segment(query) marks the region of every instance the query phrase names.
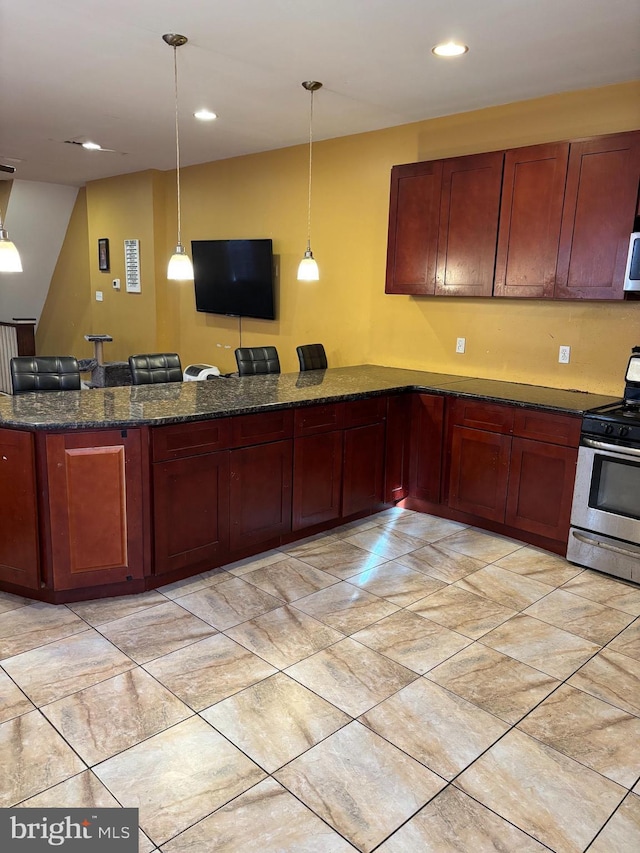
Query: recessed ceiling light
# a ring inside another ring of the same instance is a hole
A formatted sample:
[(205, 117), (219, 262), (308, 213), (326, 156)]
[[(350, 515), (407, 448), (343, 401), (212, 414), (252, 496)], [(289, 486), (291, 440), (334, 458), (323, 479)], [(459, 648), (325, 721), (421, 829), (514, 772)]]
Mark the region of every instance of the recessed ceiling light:
[(469, 49), (467, 45), (465, 45), (451, 41), (437, 45), (432, 48), (433, 54), (440, 57), (453, 57), (465, 54)]
[(193, 114), (198, 119), (202, 121), (211, 121), (217, 119), (217, 114), (207, 109), (200, 109)]
[(102, 147), (97, 143), (89, 141), (88, 141), (81, 143), (82, 147), (88, 150), (102, 150)]

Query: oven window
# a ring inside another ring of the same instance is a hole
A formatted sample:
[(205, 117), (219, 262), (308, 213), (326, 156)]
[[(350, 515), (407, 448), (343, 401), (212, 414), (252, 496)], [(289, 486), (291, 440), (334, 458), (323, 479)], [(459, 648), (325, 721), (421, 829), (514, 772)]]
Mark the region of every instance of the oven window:
[(593, 470), (589, 500), (590, 507), (636, 519), (640, 518), (640, 462), (634, 462), (596, 454), (594, 457)]

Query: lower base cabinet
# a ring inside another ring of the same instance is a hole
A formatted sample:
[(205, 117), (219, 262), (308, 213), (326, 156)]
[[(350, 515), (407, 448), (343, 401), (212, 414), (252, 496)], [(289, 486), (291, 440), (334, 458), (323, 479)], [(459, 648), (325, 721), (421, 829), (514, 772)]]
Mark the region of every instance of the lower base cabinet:
[(294, 445), (293, 508), (293, 530), (299, 530), (339, 518), (341, 513), (342, 476), (343, 468), (343, 431), (334, 430), (323, 433), (296, 437)]
[(383, 490), (385, 431), (384, 423), (376, 423), (344, 430), (344, 465), (342, 489), (342, 516), (347, 517), (357, 513), (370, 512), (383, 503)]
[(37, 490), (34, 453), (34, 435), (27, 432), (0, 428), (0, 581), (34, 590), (40, 588), (40, 558), (38, 536)]

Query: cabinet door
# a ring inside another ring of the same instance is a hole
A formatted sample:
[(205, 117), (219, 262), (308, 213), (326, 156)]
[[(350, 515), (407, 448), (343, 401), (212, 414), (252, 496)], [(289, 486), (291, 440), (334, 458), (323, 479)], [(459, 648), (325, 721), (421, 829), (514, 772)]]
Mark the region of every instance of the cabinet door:
[(152, 465), (154, 508), (155, 550), (154, 569), (156, 575), (184, 569), (203, 571), (223, 563), (229, 548), (229, 453), (224, 451), (156, 463)]
[(340, 502), (341, 496), (343, 431), (333, 431), (325, 433), (303, 436), (295, 439), (294, 446), (293, 507), (293, 530), (298, 530), (340, 517)]
[(513, 149), (506, 152), (505, 157), (494, 289), (494, 295), (513, 297), (552, 297), (554, 292), (557, 259), (569, 149), (569, 143), (556, 143)]
[(51, 566), (54, 589), (72, 589), (136, 579), (143, 577), (143, 528), (141, 438), (139, 431), (130, 429), (72, 433), (46, 436), (46, 454), (51, 552)]
[(386, 428), (385, 473), (384, 500), (388, 503), (400, 501), (409, 495), (410, 481), (411, 416), (413, 395), (408, 394), (390, 395), (387, 403)]
[(556, 297), (590, 299), (621, 299), (629, 238), (634, 226), (640, 171), (640, 131), (592, 139), (571, 144), (557, 268)]
[(511, 463), (505, 521), (510, 526), (559, 541), (567, 542), (578, 449), (513, 437)]
[(346, 517), (359, 512), (372, 511), (383, 503), (383, 465), (385, 442), (385, 430), (383, 422), (344, 430), (344, 463), (342, 505), (342, 515)]
[(448, 504), (452, 508), (497, 522), (504, 522), (509, 466), (511, 439), (509, 435), (478, 430), (460, 426), (453, 426), (451, 433), (451, 456)]
[(411, 450), (410, 493), (412, 497), (435, 503), (440, 503), (441, 462), (442, 456), (444, 397), (426, 394), (415, 394), (412, 399), (411, 422)]
[(434, 293), (435, 283), (437, 243), (442, 174), (442, 160), (393, 167), (391, 177), (387, 267), (385, 293), (422, 295)]
[(443, 160), (443, 170), (437, 257), (436, 295), (487, 296), (492, 294), (504, 152), (482, 154)]
[(230, 455), (230, 546), (232, 551), (246, 550), (254, 546), (266, 543), (291, 530), (292, 492), (292, 440), (277, 442), (233, 450)]
[(0, 580), (32, 589), (38, 589), (40, 585), (37, 498), (33, 438), (32, 434), (16, 430), (0, 429)]

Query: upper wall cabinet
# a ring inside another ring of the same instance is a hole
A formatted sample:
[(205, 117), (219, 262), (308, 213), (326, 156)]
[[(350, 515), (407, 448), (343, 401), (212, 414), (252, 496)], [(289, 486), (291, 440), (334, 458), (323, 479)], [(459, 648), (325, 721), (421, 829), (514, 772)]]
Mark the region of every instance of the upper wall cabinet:
[(640, 132), (630, 132), (581, 141), (546, 144), (438, 161), (393, 167), (392, 174), (386, 293), (589, 299), (621, 299), (629, 234), (634, 227), (640, 172)]

